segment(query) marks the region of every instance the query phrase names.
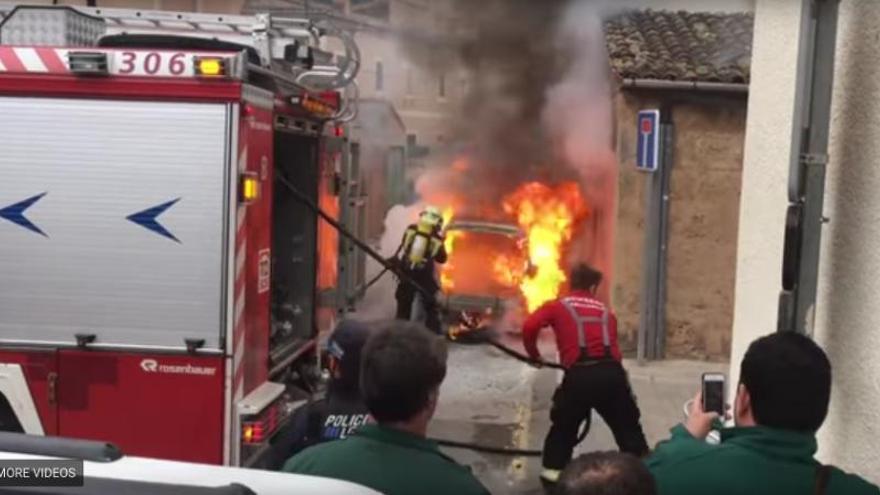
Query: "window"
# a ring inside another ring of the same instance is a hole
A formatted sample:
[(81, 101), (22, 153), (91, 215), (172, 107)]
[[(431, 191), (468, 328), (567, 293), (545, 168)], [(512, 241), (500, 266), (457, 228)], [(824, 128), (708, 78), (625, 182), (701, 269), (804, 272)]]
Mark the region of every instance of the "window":
[(383, 63), (377, 60), (375, 70), (375, 91), (383, 91), (384, 87), (384, 70)]
[(444, 73), (440, 73), (438, 81), (438, 95), (441, 99), (446, 97), (446, 92), (445, 75)]

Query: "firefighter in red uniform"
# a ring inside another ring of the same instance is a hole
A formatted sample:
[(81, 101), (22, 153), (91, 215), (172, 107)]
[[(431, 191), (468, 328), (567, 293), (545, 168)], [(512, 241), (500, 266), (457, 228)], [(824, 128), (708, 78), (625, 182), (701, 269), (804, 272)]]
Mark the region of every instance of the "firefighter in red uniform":
[(544, 442), (542, 481), (555, 484), (561, 471), (571, 459), (581, 423), (588, 429), (592, 409), (596, 410), (609, 426), (621, 451), (640, 456), (646, 455), (649, 450), (640, 422), (640, 413), (630, 387), (627, 375), (621, 363), (622, 359), (617, 340), (617, 321), (615, 315), (601, 302), (594, 297), (602, 278), (601, 273), (581, 263), (574, 268), (570, 276), (570, 294), (545, 304), (533, 313), (525, 322), (523, 328), (523, 341), (529, 356), (535, 360), (540, 358), (537, 343), (538, 333), (545, 327), (552, 327), (555, 334), (560, 360), (566, 371), (562, 382), (554, 394), (551, 412), (551, 428)]

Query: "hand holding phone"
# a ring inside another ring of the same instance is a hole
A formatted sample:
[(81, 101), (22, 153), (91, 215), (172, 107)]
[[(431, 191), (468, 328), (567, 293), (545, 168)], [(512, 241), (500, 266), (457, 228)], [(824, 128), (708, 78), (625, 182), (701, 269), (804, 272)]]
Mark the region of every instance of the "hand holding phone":
[(721, 373), (704, 373), (702, 376), (702, 410), (707, 413), (714, 412), (723, 418), (725, 413), (725, 375)]
[(725, 391), (725, 375), (718, 373), (705, 373), (702, 377), (700, 390), (689, 404), (685, 427), (693, 437), (701, 440), (705, 440), (714, 427), (715, 423), (724, 419), (726, 408), (724, 403)]

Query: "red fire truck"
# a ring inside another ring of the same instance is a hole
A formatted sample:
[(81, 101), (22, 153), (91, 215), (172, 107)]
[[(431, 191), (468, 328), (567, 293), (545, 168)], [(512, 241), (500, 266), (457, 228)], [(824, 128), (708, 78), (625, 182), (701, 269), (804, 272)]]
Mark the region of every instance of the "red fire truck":
[[(322, 311), (331, 315), (320, 322), (322, 293), (336, 284), (337, 240), (290, 188), (332, 211), (338, 201), (340, 168), (349, 160), (343, 126), (357, 102), (352, 83), (357, 69), (357, 48), (346, 34), (300, 19), (76, 8), (15, 8), (5, 10), (0, 30), (0, 322), (0, 430), (110, 441), (131, 455), (232, 465), (261, 465), (297, 399), (289, 382), (316, 363), (316, 335), (336, 311), (330, 303)], [(319, 49), (322, 38), (339, 38), (345, 57)]]

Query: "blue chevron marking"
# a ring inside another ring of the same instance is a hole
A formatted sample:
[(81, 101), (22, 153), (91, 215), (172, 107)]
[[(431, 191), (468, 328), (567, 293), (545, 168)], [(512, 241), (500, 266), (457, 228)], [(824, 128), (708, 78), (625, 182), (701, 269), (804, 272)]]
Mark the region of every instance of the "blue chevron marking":
[(42, 235), (48, 237), (46, 233), (25, 217), (25, 211), (35, 203), (45, 196), (48, 192), (44, 192), (19, 202), (0, 209), (0, 217), (15, 224), (25, 228), (31, 231)]
[(182, 199), (178, 198), (167, 202), (157, 205), (131, 215), (126, 218), (136, 224), (162, 236), (180, 243), (181, 241), (156, 220), (159, 216), (172, 206)]

